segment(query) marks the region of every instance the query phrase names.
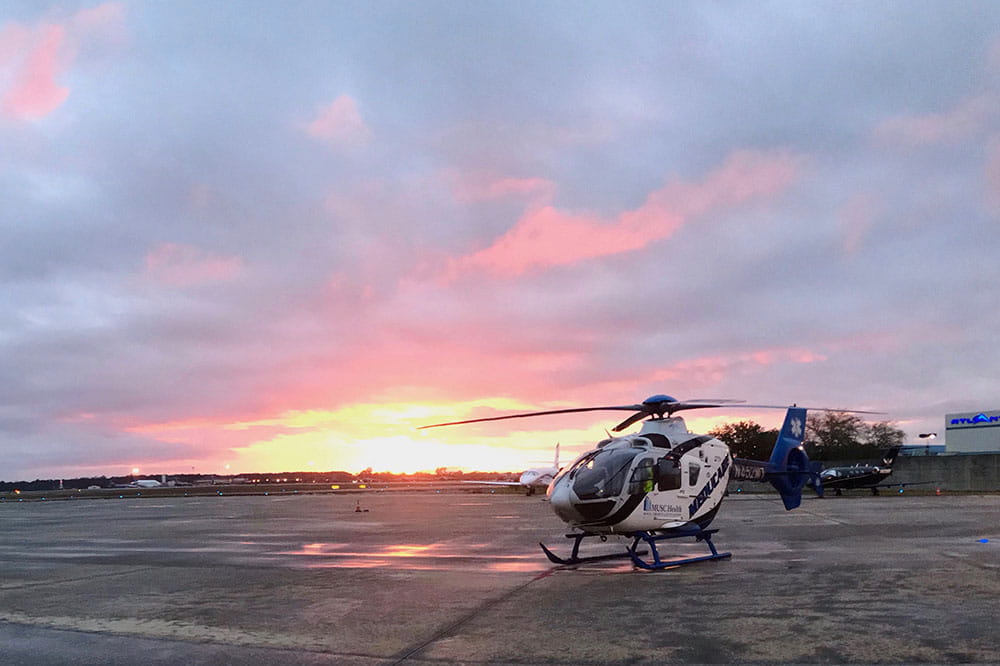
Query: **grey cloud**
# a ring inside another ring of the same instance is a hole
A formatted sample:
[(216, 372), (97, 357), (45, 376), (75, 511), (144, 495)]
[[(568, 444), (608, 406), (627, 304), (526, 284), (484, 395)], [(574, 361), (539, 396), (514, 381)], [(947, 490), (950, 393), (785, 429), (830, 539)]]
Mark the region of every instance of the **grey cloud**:
[[(996, 216), (985, 191), (986, 146), (1000, 131), (996, 116), (968, 135), (936, 145), (903, 146), (880, 140), (876, 131), (885, 120), (946, 113), (972, 97), (998, 93), (987, 54), (1000, 33), (1000, 10), (992, 3), (767, 3), (760, 5), (413, 3), (244, 3), (240, 7), (189, 2), (127, 6), (128, 43), (64, 74), (71, 96), (55, 113), (30, 125), (0, 120), (0, 359), (0, 448), (22, 458), (27, 441), (36, 449), (21, 470), (69, 461), (118, 460), (133, 447), (164, 459), (186, 455), (185, 445), (92, 431), (60, 420), (80, 411), (139, 421), (251, 412), (289, 389), (311, 390), (335, 403), (406, 389), (444, 394), (478, 369), (446, 366), (449, 343), (492, 370), (501, 358), (560, 351), (578, 361), (556, 374), (545, 366), (504, 368), (495, 378), (579, 394), (618, 380), (642, 382), (658, 370), (706, 357), (738, 358), (761, 348), (804, 347), (827, 357), (822, 363), (742, 364), (710, 390), (753, 399), (801, 394), (838, 403), (893, 401), (884, 407), (915, 419), (946, 404), (973, 406), (997, 393), (992, 286), (998, 282)], [(644, 249), (502, 281), (479, 273), (449, 283), (440, 277), (446, 262), (489, 246), (518, 222), (531, 198), (514, 196), (482, 202), (455, 198), (455, 178), (470, 173), (547, 181), (561, 210), (610, 217), (635, 208), (667, 181), (696, 182), (738, 149), (786, 150), (809, 157), (800, 178), (778, 198), (692, 220), (673, 235)], [(210, 257), (239, 258), (241, 270), (224, 280), (184, 286), (158, 284), (144, 273), (146, 256), (167, 242), (192, 247)], [(341, 151), (307, 135), (304, 126), (341, 94), (355, 99), (372, 138), (363, 146)], [(383, 349), (399, 363), (339, 377), (352, 361)], [(30, 2), (7, 9), (0, 20), (39, 21), (38, 9)], [(856, 229), (845, 224), (845, 212), (856, 200), (872, 202)], [(442, 365), (435, 374), (406, 364), (411, 350)], [(871, 351), (846, 344), (870, 334), (895, 342)]]

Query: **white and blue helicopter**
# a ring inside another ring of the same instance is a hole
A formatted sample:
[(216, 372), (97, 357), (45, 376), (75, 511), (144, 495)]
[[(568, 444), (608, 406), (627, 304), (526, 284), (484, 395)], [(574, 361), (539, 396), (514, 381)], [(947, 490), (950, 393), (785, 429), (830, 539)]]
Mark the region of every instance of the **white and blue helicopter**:
[[(639, 433), (608, 437), (560, 471), (546, 489), (554, 513), (574, 530), (565, 537), (574, 540), (570, 557), (559, 557), (543, 544), (539, 544), (551, 562), (562, 565), (627, 556), (639, 568), (656, 570), (686, 564), (732, 557), (730, 552), (718, 552), (711, 538), (717, 529), (707, 529), (719, 511), (730, 480), (770, 482), (777, 490), (787, 511), (800, 506), (802, 488), (808, 484), (822, 497), (821, 465), (810, 462), (803, 448), (807, 408), (744, 404), (740, 401), (700, 399), (680, 401), (668, 395), (657, 394), (639, 404), (559, 409), (451, 422), (422, 426), (428, 428), (528, 417), (607, 410), (634, 412), (612, 430), (617, 433), (646, 418)], [(681, 410), (732, 407), (747, 408), (788, 409), (769, 461), (733, 458), (727, 445), (712, 436), (689, 433), (683, 418), (672, 415)], [(670, 560), (662, 560), (657, 544), (663, 540), (691, 536), (711, 549), (708, 555)], [(627, 544), (625, 552), (583, 557), (579, 553), (582, 540), (593, 537), (606, 541), (610, 536), (623, 537)], [(648, 547), (652, 560), (643, 559), (642, 543)]]

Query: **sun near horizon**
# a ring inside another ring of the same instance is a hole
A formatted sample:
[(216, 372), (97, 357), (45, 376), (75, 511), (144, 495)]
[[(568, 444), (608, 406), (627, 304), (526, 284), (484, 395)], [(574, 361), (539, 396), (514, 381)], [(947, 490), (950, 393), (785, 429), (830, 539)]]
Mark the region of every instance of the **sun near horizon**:
[[(561, 444), (560, 463), (565, 464), (606, 436), (606, 429), (614, 422), (601, 413), (455, 426), (422, 430), (418, 427), (442, 422), (560, 407), (565, 405), (534, 404), (507, 398), (484, 398), (462, 402), (358, 403), (331, 410), (315, 409), (291, 409), (258, 418), (238, 420), (208, 418), (132, 425), (124, 430), (155, 443), (180, 443), (198, 456), (138, 460), (120, 465), (127, 470), (161, 470), (166, 473), (226, 474), (248, 472), (313, 471), (344, 471), (356, 473), (366, 469), (401, 474), (432, 471), (442, 467), (470, 472), (511, 472), (553, 463), (556, 444)], [(114, 473), (113, 464), (85, 468)]]
[[(442, 467), (467, 472), (512, 472), (553, 463), (556, 444), (560, 444), (560, 465), (565, 465), (606, 437), (620, 415), (598, 412), (561, 415), (425, 429), (418, 428), (435, 423), (566, 407), (572, 405), (531, 403), (506, 397), (478, 399), (455, 403), (426, 401), (357, 403), (336, 409), (286, 410), (276, 414), (241, 420), (209, 419), (143, 424), (127, 427), (128, 432), (159, 443), (181, 443), (201, 456), (137, 460), (122, 464), (123, 472), (155, 474), (211, 474), (345, 471), (355, 474), (364, 470), (402, 474), (432, 471)], [(736, 406), (715, 414), (692, 414), (686, 421), (689, 431), (702, 434), (731, 421), (751, 419), (769, 428), (778, 426), (780, 414), (741, 412)], [(86, 472), (115, 475), (120, 473), (113, 464), (79, 468), (81, 477)], [(640, 428), (638, 423), (627, 431)]]

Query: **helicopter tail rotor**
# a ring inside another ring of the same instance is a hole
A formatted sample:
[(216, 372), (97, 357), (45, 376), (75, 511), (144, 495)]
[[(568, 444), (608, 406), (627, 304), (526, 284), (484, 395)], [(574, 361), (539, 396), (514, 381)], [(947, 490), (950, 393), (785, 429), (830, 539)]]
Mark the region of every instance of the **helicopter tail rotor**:
[(807, 409), (797, 407), (789, 407), (784, 422), (767, 465), (765, 479), (773, 485), (780, 495), (787, 511), (799, 507), (803, 487), (809, 482), (816, 490), (817, 494), (822, 495), (822, 487), (819, 480), (818, 465), (810, 462), (802, 446), (804, 436)]

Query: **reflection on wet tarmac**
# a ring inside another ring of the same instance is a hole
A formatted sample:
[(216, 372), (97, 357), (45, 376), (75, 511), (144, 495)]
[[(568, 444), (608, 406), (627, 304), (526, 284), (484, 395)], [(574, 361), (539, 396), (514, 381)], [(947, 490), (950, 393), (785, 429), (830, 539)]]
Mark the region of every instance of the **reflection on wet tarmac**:
[(442, 544), (419, 545), (415, 544), (399, 544), (389, 546), (383, 553), (390, 557), (413, 557), (428, 553)]
[(492, 571), (503, 572), (526, 572), (541, 571), (550, 568), (550, 565), (545, 564), (544, 561), (532, 562), (526, 561), (522, 562), (496, 561), (488, 564), (486, 568)]
[(421, 570), (485, 570), (501, 572), (523, 572), (540, 571), (550, 568), (541, 553), (509, 554), (499, 554), (484, 552), (489, 544), (482, 543), (468, 544), (452, 544), (439, 542), (428, 544), (393, 544), (367, 552), (358, 552), (355, 547), (345, 551), (350, 545), (341, 543), (307, 543), (297, 550), (282, 552), (278, 554), (309, 558), (306, 568), (364, 568), (387, 567), (398, 569)]

